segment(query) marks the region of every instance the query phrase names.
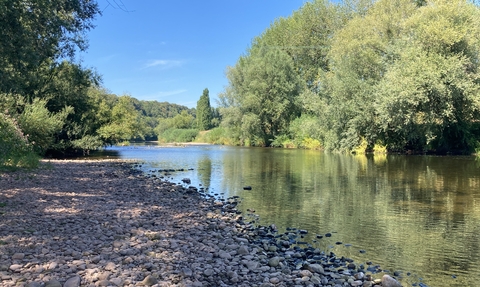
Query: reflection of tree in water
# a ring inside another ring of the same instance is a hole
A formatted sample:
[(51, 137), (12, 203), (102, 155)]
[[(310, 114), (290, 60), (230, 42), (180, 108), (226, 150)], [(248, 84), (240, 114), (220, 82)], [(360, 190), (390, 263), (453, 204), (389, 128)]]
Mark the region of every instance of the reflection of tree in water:
[[(229, 153), (224, 156), (223, 183), (222, 190), (239, 190), (244, 185), (252, 185), (253, 191), (237, 191), (242, 199), (242, 209), (255, 209), (260, 218), (259, 224), (275, 223), (279, 227), (295, 227), (310, 230), (306, 238), (315, 239), (315, 235), (338, 230), (333, 239), (318, 239), (318, 247), (325, 250), (337, 240), (354, 244), (357, 248), (365, 249), (370, 260), (386, 269), (402, 269), (406, 272), (418, 272), (427, 282), (435, 282), (439, 275), (448, 274), (447, 278), (437, 286), (471, 286), (476, 279), (472, 274), (472, 265), (480, 256), (479, 228), (477, 223), (480, 217), (478, 205), (478, 191), (480, 184), (477, 162), (471, 157), (445, 157), (386, 155), (360, 155), (356, 156), (296, 150), (266, 149), (251, 149), (238, 153)], [(353, 247), (346, 255), (358, 260), (366, 260)], [(404, 278), (404, 282), (417, 280)], [(450, 274), (457, 274), (454, 280)]]
[(212, 163), (209, 157), (205, 156), (199, 160), (198, 163), (198, 176), (200, 180), (200, 181), (205, 188), (209, 188), (210, 187), (212, 168)]

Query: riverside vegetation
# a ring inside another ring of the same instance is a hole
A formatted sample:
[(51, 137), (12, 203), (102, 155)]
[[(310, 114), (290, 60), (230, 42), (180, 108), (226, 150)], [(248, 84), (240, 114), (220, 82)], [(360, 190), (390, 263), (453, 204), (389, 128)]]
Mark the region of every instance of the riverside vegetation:
[(140, 101), (129, 95), (112, 95), (101, 84), (101, 76), (75, 61), (75, 52), (87, 49), (86, 32), (93, 28), (92, 20), (101, 14), (96, 1), (74, 0), (37, 1), (29, 3), (19, 0), (13, 0), (0, 13), (0, 75), (0, 164), (5, 167), (34, 166), (45, 153), (87, 152), (103, 146), (132, 140), (187, 141), (206, 141), (211, 143), (254, 146), (277, 146), (355, 152), (400, 152), (473, 153), (479, 148), (480, 79), (479, 75), (480, 31), (478, 2), (473, 0), (350, 0), (332, 2), (321, 0), (307, 2), (289, 17), (276, 19), (261, 35), (257, 36), (235, 65), (225, 69), (229, 84), (218, 97), (217, 107), (210, 107), (208, 88), (204, 90), (195, 109), (153, 101)]
[(48, 287), (109, 286), (280, 286), (372, 286), (397, 287), (401, 284), (390, 275), (378, 276), (379, 266), (357, 263), (350, 259), (300, 244), (301, 236), (309, 231), (291, 229), (284, 233), (279, 232), (275, 226), (254, 226), (237, 209), (240, 198), (217, 199), (207, 196), (201, 188), (167, 182), (132, 169), (134, 162), (108, 161), (46, 161), (34, 172), (19, 171), (0, 174), (0, 208), (2, 220), (0, 224), (0, 286)]

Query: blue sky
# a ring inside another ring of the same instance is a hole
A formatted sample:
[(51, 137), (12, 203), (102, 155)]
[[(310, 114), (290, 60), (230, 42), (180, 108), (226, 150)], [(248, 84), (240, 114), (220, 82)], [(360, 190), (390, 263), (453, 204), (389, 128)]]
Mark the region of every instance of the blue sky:
[[(128, 94), (140, 100), (149, 100), (166, 101), (194, 108), (205, 87), (209, 89), (211, 104), (215, 107), (215, 99), (228, 83), (225, 74), (226, 67), (234, 65), (238, 59), (246, 50), (254, 37), (260, 35), (276, 18), (287, 17), (302, 6), (305, 0), (187, 0), (97, 0), (104, 14), (95, 20), (96, 28), (88, 32), (89, 46), (88, 50), (79, 56), (83, 66), (94, 69), (103, 77), (103, 86), (113, 93), (119, 95)], [(109, 4), (124, 4), (123, 10)]]

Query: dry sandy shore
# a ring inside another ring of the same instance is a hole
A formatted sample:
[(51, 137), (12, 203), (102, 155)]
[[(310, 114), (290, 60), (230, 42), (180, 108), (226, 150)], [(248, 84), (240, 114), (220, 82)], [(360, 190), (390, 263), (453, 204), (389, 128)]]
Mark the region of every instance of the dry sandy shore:
[[(363, 273), (345, 268), (341, 272), (320, 264), (308, 264), (297, 270), (290, 263), (305, 258), (305, 254), (287, 246), (281, 241), (271, 245), (273, 235), (262, 241), (255, 237), (255, 229), (242, 221), (235, 208), (236, 201), (218, 202), (207, 200), (194, 189), (144, 176), (131, 169), (132, 163), (115, 161), (44, 161), (38, 170), (0, 173), (0, 286), (56, 287), (101, 286), (339, 286), (371, 286), (376, 283)], [(313, 249), (312, 254), (327, 262), (320, 253)], [(261, 230), (264, 235), (269, 231)]]

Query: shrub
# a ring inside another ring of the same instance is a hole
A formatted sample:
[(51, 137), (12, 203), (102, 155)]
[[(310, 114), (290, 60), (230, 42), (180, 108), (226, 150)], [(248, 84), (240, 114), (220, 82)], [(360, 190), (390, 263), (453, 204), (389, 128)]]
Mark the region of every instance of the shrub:
[(32, 168), (37, 167), (39, 162), (40, 157), (34, 152), (33, 147), (28, 141), (27, 138), (20, 129), (16, 121), (7, 115), (0, 113), (0, 168), (5, 169), (14, 169), (19, 167)]
[(302, 143), (302, 147), (306, 149), (317, 150), (323, 149), (320, 141), (319, 140), (308, 137), (307, 137), (303, 139)]
[(198, 130), (194, 129), (168, 129), (158, 136), (159, 141), (162, 142), (191, 142), (195, 139), (198, 134)]

